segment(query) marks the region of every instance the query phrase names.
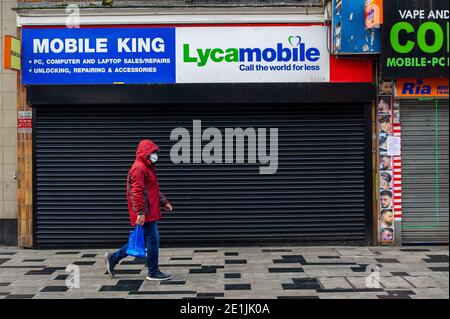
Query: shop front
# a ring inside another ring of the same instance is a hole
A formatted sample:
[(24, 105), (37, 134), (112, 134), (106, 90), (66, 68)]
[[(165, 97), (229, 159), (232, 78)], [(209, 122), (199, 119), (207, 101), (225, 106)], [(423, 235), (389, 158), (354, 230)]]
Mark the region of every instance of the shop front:
[(160, 226), (162, 245), (253, 244), (283, 242), (358, 244), (373, 244), (372, 121), (374, 93), (372, 60), (339, 59), (327, 53), (327, 30), (322, 22), (306, 23), (175, 25), (102, 25), (73, 28), (22, 26), (23, 70), (22, 81), (26, 88), (26, 103), (32, 108), (33, 222), (33, 246), (38, 248), (51, 247), (109, 246), (125, 242), (129, 232), (125, 185), (127, 172), (134, 159), (137, 143), (142, 139), (152, 139), (160, 146), (160, 154), (157, 168), (161, 189), (174, 205), (174, 212), (165, 214)]
[(412, 3), (404, 0), (384, 2), (384, 23), (382, 33), (381, 73), (384, 80), (380, 85), (378, 102), (379, 132), (379, 146), (381, 162), (379, 170), (381, 187), (380, 188), (381, 233), (382, 241), (406, 244), (448, 244), (449, 238), (449, 121), (448, 104), (449, 84), (448, 80), (449, 54), (449, 1), (439, 0)]
[(449, 227), (449, 120), (448, 79), (397, 79), (396, 86), (395, 108), (400, 113), (400, 124), (396, 129), (401, 138), (402, 150), (401, 156), (397, 162), (397, 169), (401, 171), (402, 181), (401, 189), (403, 218), (402, 219), (402, 244), (415, 244), (432, 243), (443, 244), (448, 243)]

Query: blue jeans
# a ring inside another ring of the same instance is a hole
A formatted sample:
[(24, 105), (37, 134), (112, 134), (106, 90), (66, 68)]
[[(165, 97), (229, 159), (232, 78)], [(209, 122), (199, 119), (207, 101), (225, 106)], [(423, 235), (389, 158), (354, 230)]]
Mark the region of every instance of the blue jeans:
[[(159, 269), (158, 264), (159, 236), (157, 222), (148, 222), (143, 225), (144, 234), (144, 238), (146, 246), (147, 252), (147, 264), (150, 275), (154, 274), (155, 271)], [(128, 243), (111, 255), (111, 259), (114, 264), (117, 264), (122, 259), (128, 256), (126, 252), (128, 245)]]

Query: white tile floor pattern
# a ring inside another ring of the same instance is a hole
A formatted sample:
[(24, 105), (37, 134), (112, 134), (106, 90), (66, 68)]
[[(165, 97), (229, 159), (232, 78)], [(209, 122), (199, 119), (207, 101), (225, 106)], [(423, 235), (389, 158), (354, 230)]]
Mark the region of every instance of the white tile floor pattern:
[[(146, 270), (145, 261), (129, 257), (123, 260), (116, 268), (116, 276), (112, 279), (105, 273), (104, 254), (109, 250), (101, 249), (77, 250), (22, 250), (12, 247), (0, 246), (0, 299), (83, 298), (131, 298), (168, 299), (195, 298), (318, 299), (338, 298), (343, 299), (399, 299), (422, 298), (449, 299), (449, 252), (447, 246), (407, 247), (249, 247), (205, 248), (160, 248), (160, 268), (173, 275), (173, 279), (165, 282), (150, 282), (145, 280)], [(79, 270), (79, 288), (66, 286), (66, 280), (69, 275), (65, 268), (70, 265), (76, 265)]]

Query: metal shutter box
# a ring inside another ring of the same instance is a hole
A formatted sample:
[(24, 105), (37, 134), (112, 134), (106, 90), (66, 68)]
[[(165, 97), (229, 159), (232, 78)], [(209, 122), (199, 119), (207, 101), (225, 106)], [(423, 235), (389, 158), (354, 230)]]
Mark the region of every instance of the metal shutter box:
[[(365, 203), (365, 172), (370, 170), (365, 163), (365, 142), (364, 105), (344, 105), (240, 106), (222, 105), (199, 106), (185, 105), (154, 105), (109, 107), (101, 106), (53, 107), (35, 106), (34, 143), (35, 195), (35, 246), (40, 247), (71, 246), (97, 246), (116, 245), (126, 242), (130, 230), (126, 199), (126, 175), (135, 158), (135, 150), (139, 140), (151, 137), (161, 148), (157, 169), (161, 188), (176, 209), (173, 213), (166, 213), (160, 227), (161, 245), (193, 243), (205, 244), (230, 242), (251, 244), (260, 241), (286, 241), (291, 240), (315, 242), (366, 242), (367, 210)], [(174, 128), (183, 127), (192, 132), (193, 119), (202, 120), (202, 128), (217, 127), (224, 133), (224, 128), (279, 128), (279, 171), (273, 175), (259, 175), (259, 164), (173, 164), (169, 159), (170, 150), (175, 141), (170, 141), (170, 133)]]
[(402, 228), (402, 242), (406, 244), (421, 243), (448, 243), (449, 238), (449, 119), (448, 100), (400, 100), (400, 111), (402, 127), (402, 201), (403, 205)]

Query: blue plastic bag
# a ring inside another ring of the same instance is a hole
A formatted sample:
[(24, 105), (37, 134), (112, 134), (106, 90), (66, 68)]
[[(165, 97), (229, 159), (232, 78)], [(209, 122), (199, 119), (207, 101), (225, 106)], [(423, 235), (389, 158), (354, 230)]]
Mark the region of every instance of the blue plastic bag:
[(138, 225), (136, 225), (135, 229), (130, 233), (128, 245), (126, 252), (129, 256), (132, 256), (140, 258), (145, 258), (146, 256), (146, 250), (144, 238), (144, 232), (142, 226)]

